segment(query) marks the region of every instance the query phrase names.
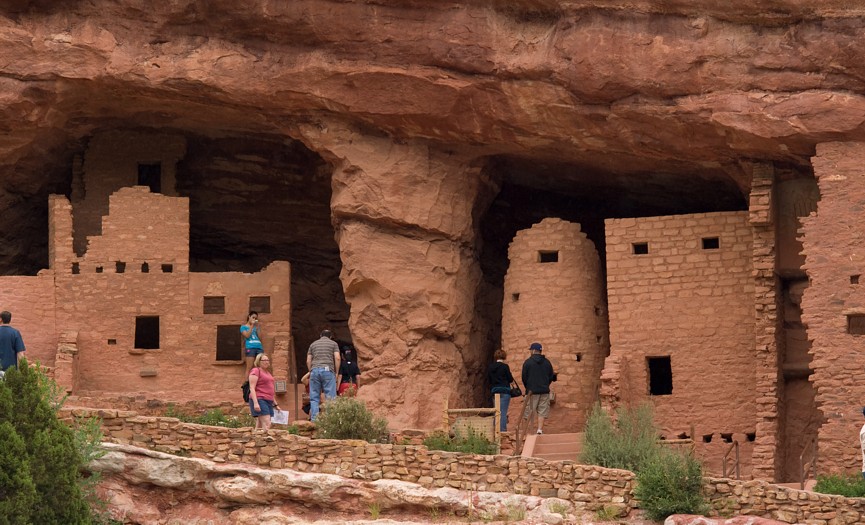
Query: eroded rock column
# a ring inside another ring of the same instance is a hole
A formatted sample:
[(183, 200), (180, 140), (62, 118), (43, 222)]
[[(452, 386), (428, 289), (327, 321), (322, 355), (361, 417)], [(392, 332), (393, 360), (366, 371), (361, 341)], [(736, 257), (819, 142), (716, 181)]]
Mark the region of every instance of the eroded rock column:
[[(343, 266), (341, 280), (351, 311), (349, 325), (363, 371), (360, 395), (380, 414), (386, 415), (392, 428), (439, 426), (445, 399), (453, 406), (478, 406), (482, 373), (490, 349), (482, 348), (475, 324), (475, 298), (481, 275), (475, 252), (475, 214), (478, 206), (485, 206), (492, 188), (466, 159), (434, 151), (421, 144), (394, 144), (390, 139), (343, 135), (327, 147), (337, 167), (333, 175), (332, 213)], [(316, 140), (332, 140), (333, 136), (318, 136)]]

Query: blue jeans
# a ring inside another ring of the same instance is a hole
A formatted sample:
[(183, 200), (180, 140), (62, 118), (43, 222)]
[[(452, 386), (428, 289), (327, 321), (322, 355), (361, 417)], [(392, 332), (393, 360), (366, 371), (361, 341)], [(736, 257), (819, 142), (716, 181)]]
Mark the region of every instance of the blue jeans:
[(322, 368), (313, 368), (310, 374), (310, 420), (314, 422), (320, 410), (320, 401), (321, 393), (324, 393), (326, 399), (334, 399), (336, 396), (336, 377), (333, 371)]
[(507, 416), (509, 404), (511, 398), (510, 394), (500, 393), (500, 409), (501, 413), (500, 424), (500, 431), (505, 432), (507, 428), (508, 416)]

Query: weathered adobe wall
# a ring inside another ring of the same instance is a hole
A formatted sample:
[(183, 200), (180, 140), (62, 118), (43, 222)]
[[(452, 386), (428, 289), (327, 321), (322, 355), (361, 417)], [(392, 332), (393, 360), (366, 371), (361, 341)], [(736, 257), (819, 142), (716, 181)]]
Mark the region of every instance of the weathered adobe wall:
[(182, 136), (128, 131), (111, 131), (96, 134), (89, 141), (82, 165), (74, 165), (72, 202), (75, 209), (74, 247), (77, 253), (83, 253), (84, 249), (91, 250), (87, 245), (87, 237), (107, 233), (100, 229), (102, 217), (109, 213), (109, 197), (118, 189), (138, 184), (138, 163), (161, 163), (161, 194), (176, 196), (176, 164), (186, 153), (186, 142)]
[[(288, 262), (276, 262), (256, 274), (228, 273), (189, 274), (188, 269), (188, 199), (155, 194), (143, 187), (122, 188), (111, 196), (110, 214), (103, 219), (105, 237), (91, 237), (87, 253), (80, 259), (69, 253), (68, 239), (60, 235), (71, 221), (68, 202), (61, 198), (52, 198), (52, 220), (56, 221), (54, 240), (56, 296), (56, 331), (77, 331), (78, 361), (76, 393), (165, 392), (178, 399), (234, 400), (245, 371), (238, 344), (238, 361), (216, 361), (216, 327), (221, 324), (240, 325), (248, 312), (250, 296), (270, 296), (271, 313), (262, 313), (263, 341), (268, 353), (275, 354), (274, 369), (279, 378), (287, 378), (290, 323), (290, 268)], [(136, 316), (159, 316), (159, 349), (135, 349)], [(225, 297), (225, 314), (203, 314), (203, 296), (220, 294)], [(127, 263), (122, 273), (118, 273), (116, 261)], [(72, 271), (72, 261), (79, 261), (79, 274)], [(141, 266), (148, 263), (149, 271), (145, 273)]]
[[(746, 434), (755, 432), (754, 367), (754, 287), (751, 275), (752, 243), (747, 211), (630, 219), (606, 220), (607, 274), (611, 342), (613, 361), (626, 375), (619, 377), (618, 402), (627, 405), (649, 400), (655, 407), (656, 420), (668, 438), (690, 433), (693, 424), (698, 453), (708, 460), (711, 471), (720, 471), (720, 458), (729, 445), (722, 442), (721, 434), (729, 434), (743, 445), (741, 453), (747, 474), (751, 449)], [(672, 373), (672, 395), (650, 395), (647, 358), (669, 356)], [(718, 238), (719, 249), (703, 249), (702, 238)], [(648, 254), (635, 254), (633, 243), (648, 243)], [(704, 443), (703, 436), (711, 436), (711, 443)]]
[[(518, 232), (509, 248), (509, 268), (505, 279), (502, 312), (502, 346), (508, 354), (508, 361), (515, 379), (521, 384), (522, 363), (531, 355), (528, 349), (534, 340), (543, 343), (543, 353), (552, 363), (559, 379), (551, 385), (558, 397), (550, 417), (549, 431), (578, 432), (583, 430), (587, 413), (596, 400), (600, 375), (608, 349), (607, 319), (600, 260), (593, 244), (580, 229), (580, 225), (555, 218), (547, 218), (529, 229)], [(515, 425), (522, 403), (513, 402), (509, 420)], [(551, 257), (552, 252), (556, 254), (556, 261), (542, 262), (542, 257)]]
[(865, 336), (848, 333), (848, 316), (865, 315), (865, 278), (857, 277), (865, 274), (865, 229), (862, 224), (862, 204), (865, 194), (865, 143), (826, 143), (819, 145), (812, 161), (821, 196), (816, 212), (803, 219), (803, 244), (806, 257), (805, 268), (811, 281), (802, 298), (803, 320), (812, 343), (811, 350), (813, 374), (810, 378), (816, 389), (816, 401), (824, 419), (819, 430), (819, 472), (858, 472), (862, 467), (857, 435), (863, 423), (862, 407), (865, 396), (865, 375), (862, 356), (865, 351)]
[(28, 360), (32, 362), (37, 360), (47, 366), (53, 366), (57, 347), (57, 340), (55, 334), (55, 318), (54, 281), (52, 271), (43, 271), (37, 276), (0, 276), (0, 311), (7, 310), (12, 313), (11, 325), (21, 332)]
[[(239, 462), (277, 468), (287, 468), (303, 472), (325, 473), (368, 480), (392, 479), (416, 483), (428, 488), (449, 487), (470, 490), (514, 493), (568, 499), (579, 509), (594, 511), (611, 504), (635, 509), (639, 503), (633, 496), (634, 476), (632, 472), (569, 462), (548, 462), (540, 459), (515, 456), (469, 455), (429, 450), (422, 446), (375, 444), (354, 440), (318, 440), (291, 434), (281, 430), (262, 432), (247, 428), (231, 429), (182, 423), (173, 418), (147, 417), (131, 412), (108, 410), (64, 409), (63, 417), (97, 415), (102, 418), (106, 441), (181, 453), (218, 462)], [(771, 518), (789, 523), (808, 523), (813, 525), (859, 524), (865, 517), (865, 499), (854, 499), (806, 492), (775, 485), (762, 481), (739, 481), (727, 479), (704, 478), (705, 490), (712, 507), (724, 511)]]

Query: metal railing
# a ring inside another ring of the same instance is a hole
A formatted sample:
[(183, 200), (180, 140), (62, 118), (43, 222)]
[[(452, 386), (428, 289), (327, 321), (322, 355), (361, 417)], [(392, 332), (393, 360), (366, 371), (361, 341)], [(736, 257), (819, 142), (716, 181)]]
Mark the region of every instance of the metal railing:
[[(810, 479), (815, 479), (816, 477), (818, 456), (817, 437), (813, 437), (805, 447), (799, 457), (800, 479), (800, 489), (804, 491), (805, 481), (809, 478), (808, 474), (810, 473)], [(805, 459), (806, 455), (809, 451), (809, 448), (811, 453), (811, 459), (806, 463)]]
[[(722, 461), (722, 477), (728, 478), (733, 471), (735, 471), (735, 479), (740, 480), (740, 449), (738, 440), (734, 440), (723, 456)], [(728, 463), (730, 459), (729, 457), (731, 452), (735, 452), (732, 468), (728, 471)]]

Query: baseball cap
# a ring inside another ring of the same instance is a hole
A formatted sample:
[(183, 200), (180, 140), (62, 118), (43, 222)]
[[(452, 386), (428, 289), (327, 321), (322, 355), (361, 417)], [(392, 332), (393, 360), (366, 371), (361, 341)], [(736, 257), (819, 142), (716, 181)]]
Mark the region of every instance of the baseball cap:
[(542, 351), (542, 347), (543, 348), (541, 344), (537, 342), (535, 342), (530, 345), (530, 350), (535, 351), (535, 350), (540, 351)]

